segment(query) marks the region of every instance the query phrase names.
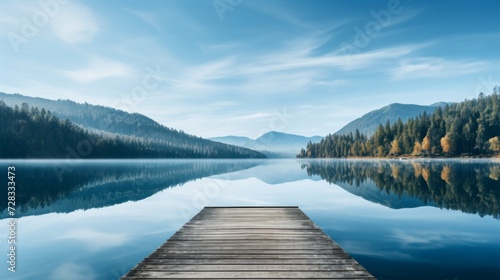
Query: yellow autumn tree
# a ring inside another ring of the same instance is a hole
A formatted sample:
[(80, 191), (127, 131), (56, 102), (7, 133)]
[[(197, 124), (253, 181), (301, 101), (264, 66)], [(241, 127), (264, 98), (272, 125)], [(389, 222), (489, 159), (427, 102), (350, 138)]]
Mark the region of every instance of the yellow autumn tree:
[(422, 151), (422, 145), (419, 143), (421, 142), (415, 141), (413, 153), (411, 154), (416, 155), (420, 155)]
[(391, 145), (390, 154), (393, 155), (397, 156), (398, 155), (401, 153), (401, 149), (399, 143), (400, 142), (396, 139), (394, 139), (391, 143)]
[(440, 143), (444, 153), (448, 153), (447, 154), (451, 153), (453, 144), (451, 138), (450, 139), (449, 134), (446, 134), (442, 139), (441, 137)]
[(380, 145), (380, 146), (377, 147), (377, 155), (380, 157), (384, 156), (384, 147)]
[(431, 144), (430, 140), (428, 136), (425, 136), (422, 142), (422, 149), (423, 151), (430, 152), (431, 150)]
[(490, 148), (490, 150), (496, 153), (500, 152), (500, 141), (498, 136), (496, 137), (494, 137), (488, 140)]

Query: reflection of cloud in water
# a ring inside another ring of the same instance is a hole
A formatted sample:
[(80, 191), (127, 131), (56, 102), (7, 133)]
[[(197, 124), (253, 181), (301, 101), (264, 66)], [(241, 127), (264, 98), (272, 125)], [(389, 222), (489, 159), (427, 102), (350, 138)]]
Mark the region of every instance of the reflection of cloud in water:
[[(269, 186), (269, 185), (258, 179), (254, 178), (226, 181), (210, 178), (206, 178), (201, 180), (190, 183), (176, 190), (177, 200), (183, 201), (191, 207), (196, 206), (200, 209), (204, 206), (217, 205), (296, 205), (308, 209), (322, 209), (326, 211), (348, 208), (355, 206), (362, 208), (367, 208), (379, 207), (374, 204), (368, 205), (363, 199), (351, 194), (340, 188), (328, 186), (319, 182), (312, 182), (308, 180), (297, 181)], [(204, 188), (207, 184), (207, 182), (222, 186), (216, 195), (202, 195), (205, 193)], [(206, 202), (202, 205), (198, 202)]]
[(414, 229), (410, 231), (399, 229), (393, 231), (391, 238), (401, 243), (401, 246), (405, 248), (410, 247), (414, 247), (421, 250), (427, 248), (432, 249), (444, 247), (453, 244), (490, 243), (496, 241), (487, 236), (477, 233), (471, 233), (459, 231), (442, 230), (438, 231), (434, 230), (416, 230)]
[(55, 269), (51, 275), (51, 279), (56, 280), (66, 279), (77, 280), (89, 280), (96, 279), (95, 273), (91, 267), (87, 265), (76, 264), (72, 263), (64, 263)]
[(272, 198), (265, 199), (265, 198), (256, 199), (250, 198), (240, 197), (237, 195), (224, 195), (226, 196), (221, 196), (220, 198), (229, 202), (219, 204), (217, 204), (221, 206), (242, 205), (254, 205), (263, 206), (274, 205)]
[(109, 233), (101, 232), (89, 229), (84, 229), (80, 228), (69, 231), (59, 237), (59, 239), (70, 239), (78, 241), (82, 243), (91, 251), (97, 251), (101, 250), (120, 246), (126, 243), (129, 239), (125, 234), (117, 233)]
[(310, 176), (306, 173), (302, 171), (300, 166), (296, 160), (280, 160), (272, 159), (266, 161), (261, 164), (251, 168), (222, 175), (215, 175), (211, 177), (216, 178), (230, 180), (241, 180), (254, 178), (260, 180), (260, 181), (270, 185), (275, 185), (303, 180), (314, 181), (321, 181), (321, 176)]
[(346, 241), (342, 243), (342, 248), (348, 252), (353, 255), (356, 254), (356, 255), (371, 256), (379, 258), (404, 260), (409, 261), (417, 259), (410, 254), (402, 252), (398, 250), (380, 250), (380, 248), (367, 246), (364, 244), (357, 243), (357, 242)]

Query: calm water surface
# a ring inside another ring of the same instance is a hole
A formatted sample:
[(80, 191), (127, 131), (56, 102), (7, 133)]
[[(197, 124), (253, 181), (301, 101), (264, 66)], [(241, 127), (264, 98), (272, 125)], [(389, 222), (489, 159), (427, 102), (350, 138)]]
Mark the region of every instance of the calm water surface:
[[(7, 272), (7, 216), (6, 205), (0, 206), (0, 246), (4, 259), (0, 268), (0, 279), (118, 279), (159, 246), (204, 206), (275, 205), (297, 205), (317, 224), (359, 262), (379, 279), (500, 279), (500, 163), (489, 161), (432, 161), (272, 160), (136, 160), (132, 161), (90, 161), (69, 163), (65, 161), (0, 161), (0, 167), (6, 178), (7, 166), (14, 165), (16, 169), (17, 197), (17, 273)], [(1, 195), (3, 202), (7, 198), (5, 177)]]

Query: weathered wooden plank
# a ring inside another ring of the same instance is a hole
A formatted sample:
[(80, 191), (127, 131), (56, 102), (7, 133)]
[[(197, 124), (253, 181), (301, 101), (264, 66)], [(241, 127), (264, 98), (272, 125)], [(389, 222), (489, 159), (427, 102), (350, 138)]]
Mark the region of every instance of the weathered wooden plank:
[[(204, 239), (200, 238), (193, 240), (194, 238), (185, 237), (182, 239), (173, 238), (169, 240), (169, 245), (178, 245), (189, 246), (199, 244), (214, 245), (218, 245), (222, 244), (229, 245), (233, 244), (235, 245), (258, 244), (267, 244), (271, 243), (276, 245), (297, 244), (335, 244), (335, 246), (339, 246), (335, 243), (329, 242), (329, 240), (323, 237), (317, 236), (313, 236), (305, 238), (291, 237), (285, 237), (279, 238), (278, 236), (267, 238), (264, 236), (258, 236), (258, 238), (248, 238), (230, 239), (226, 239), (219, 237), (212, 239), (213, 236), (209, 236)], [(241, 241), (248, 241), (245, 244)]]
[(223, 242), (224, 240), (233, 241), (240, 241), (241, 243), (246, 242), (259, 242), (257, 241), (266, 242), (272, 241), (276, 242), (285, 241), (291, 241), (289, 242), (296, 241), (296, 242), (303, 241), (316, 241), (321, 242), (325, 239), (321, 237), (301, 238), (303, 237), (281, 237), (277, 236), (271, 237), (266, 238), (265, 236), (259, 237), (238, 238), (236, 237), (231, 238), (222, 236), (218, 237), (214, 236), (214, 237), (199, 238), (195, 237), (191, 237), (175, 238), (169, 240), (174, 241), (183, 242), (206, 241)]
[[(330, 277), (322, 278), (317, 277), (315, 278), (311, 278), (307, 277), (303, 278), (292, 278), (295, 279), (315, 279), (334, 280), (342, 279), (357, 280), (376, 280), (376, 278), (372, 276), (371, 277), (367, 276), (337, 276), (339, 277), (333, 276), (328, 276)], [(157, 280), (168, 279), (166, 278), (149, 278), (129, 277), (123, 277), (122, 280)], [(238, 279), (253, 280), (260, 280), (264, 279), (269, 280), (282, 280), (287, 278), (269, 278), (265, 277), (267, 278), (240, 278)], [(170, 280), (184, 280), (187, 278), (167, 278)], [(189, 278), (192, 279), (220, 279), (218, 278)]]
[(287, 265), (265, 264), (251, 264), (229, 265), (214, 264), (206, 265), (208, 264), (198, 265), (180, 265), (170, 264), (166, 265), (158, 264), (143, 264), (138, 266), (138, 269), (144, 270), (167, 271), (302, 271), (306, 270), (323, 271), (361, 271), (365, 270), (358, 264), (357, 265), (351, 263), (347, 264), (317, 264), (311, 265), (307, 264), (305, 265), (297, 264)]
[(339, 252), (327, 254), (299, 254), (301, 255), (293, 254), (278, 253), (272, 254), (236, 254), (238, 253), (230, 254), (178, 254), (176, 255), (167, 253), (155, 252), (148, 257), (153, 258), (171, 258), (182, 259), (180, 258), (189, 259), (206, 259), (223, 258), (246, 259), (260, 259), (264, 258), (269, 259), (281, 259), (310, 258), (330, 258), (334, 259), (345, 258), (351, 258), (347, 253), (343, 252)]
[(237, 250), (243, 252), (243, 251), (276, 250), (282, 251), (291, 250), (343, 250), (334, 244), (330, 244), (323, 241), (321, 242), (315, 243), (308, 241), (280, 243), (274, 242), (250, 242), (239, 245), (236, 243), (223, 243), (221, 242), (204, 244), (201, 242), (185, 242), (193, 244), (183, 244), (177, 241), (174, 243), (165, 245), (157, 250), (171, 250), (173, 251), (178, 250), (183, 251), (187, 250), (196, 251), (232, 251)]
[(194, 235), (198, 236), (209, 235), (213, 234), (216, 235), (229, 235), (229, 236), (250, 234), (254, 235), (258, 234), (275, 235), (297, 235), (301, 236), (308, 235), (316, 235), (325, 236), (320, 230), (304, 229), (259, 229), (255, 228), (250, 231), (243, 229), (206, 229), (201, 232), (195, 229), (182, 228), (173, 236), (180, 235), (184, 236), (189, 235)]
[(265, 246), (260, 246), (260, 248), (244, 247), (240, 248), (234, 247), (223, 247), (219, 248), (215, 247), (163, 247), (156, 250), (155, 252), (163, 253), (180, 254), (191, 254), (195, 253), (204, 254), (232, 254), (236, 253), (247, 254), (253, 254), (257, 253), (262, 252), (262, 254), (328, 254), (332, 253), (343, 252), (342, 248), (334, 247), (330, 247), (326, 248), (319, 246), (310, 246), (313, 248), (309, 248), (306, 246), (301, 246), (297, 248), (290, 246), (284, 247), (280, 247), (275, 245), (275, 247), (265, 248)]
[(128, 276), (132, 277), (149, 278), (160, 278), (169, 279), (173, 278), (190, 279), (201, 278), (200, 275), (204, 278), (221, 279), (236, 279), (255, 278), (259, 279), (274, 278), (288, 279), (305, 278), (314, 279), (331, 277), (334, 272), (336, 277), (348, 277), (352, 276), (361, 277), (365, 276), (370, 277), (371, 275), (366, 271), (337, 271), (333, 272), (329, 271), (314, 271), (305, 269), (304, 271), (228, 271), (203, 271), (202, 273), (198, 272), (180, 271), (155, 271), (133, 270)]
[(122, 278), (123, 280), (156, 279), (297, 279), (376, 279), (323, 232), (297, 207), (221, 207), (206, 207), (187, 223), (164, 244)]
[(358, 265), (353, 259), (349, 258), (342, 259), (320, 258), (311, 259), (311, 258), (276, 259), (236, 259), (232, 258), (202, 259), (172, 259), (150, 258), (146, 258), (143, 263), (148, 264), (171, 265), (219, 265), (217, 264), (230, 266), (235, 265), (263, 265), (261, 264), (270, 265), (321, 265), (319, 264), (328, 265), (336, 265), (341, 264)]
[[(290, 278), (293, 279), (314, 279), (335, 280), (341, 279), (358, 280), (375, 280), (377, 279), (372, 276), (329, 276), (325, 277), (320, 277), (312, 278), (308, 277), (300, 278), (302, 277)], [(132, 277), (123, 277), (122, 280), (160, 280), (164, 279), (175, 280), (185, 280), (186, 278), (152, 278)], [(286, 278), (270, 278), (266, 277), (264, 278), (239, 278), (237, 279), (254, 280), (260, 280), (264, 279), (269, 280), (279, 280), (288, 279)], [(189, 279), (220, 279), (218, 278), (210, 278), (204, 277), (206, 278), (187, 278)]]
[(281, 242), (292, 242), (296, 243), (309, 241), (307, 242), (314, 243), (327, 242), (330, 240), (326, 237), (321, 235), (276, 235), (269, 234), (269, 235), (263, 233), (261, 234), (239, 234), (238, 236), (226, 234), (220, 235), (185, 235), (181, 236), (179, 235), (175, 235), (168, 241), (178, 243), (192, 243), (201, 242), (197, 240), (201, 240), (202, 244), (203, 242), (211, 243), (222, 243), (231, 244), (231, 243), (242, 244), (241, 240), (253, 241), (254, 242), (269, 243), (265, 240), (278, 240)]
[(271, 237), (267, 238), (263, 237), (255, 238), (229, 238), (219, 237), (197, 238), (188, 238), (180, 238), (170, 239), (170, 241), (177, 242), (192, 242), (194, 245), (194, 242), (205, 242), (209, 244), (214, 243), (220, 243), (226, 241), (230, 244), (237, 242), (244, 243), (253, 244), (258, 243), (262, 243), (266, 244), (272, 242), (274, 243), (279, 242), (288, 242), (293, 243), (291, 242), (301, 243), (308, 242), (312, 243), (312, 242), (316, 241), (316, 244), (322, 243), (326, 241), (324, 238), (317, 237), (309, 238), (281, 237), (283, 238), (275, 237)]
[[(376, 278), (374, 277), (360, 277), (354, 276), (350, 277), (346, 277), (340, 276), (342, 277), (338, 277), (316, 278), (313, 279), (337, 280), (339, 279), (360, 280), (376, 280)], [(165, 278), (148, 278), (128, 277), (123, 277), (122, 280), (158, 280), (167, 279)], [(283, 278), (241, 278), (239, 279), (252, 280), (260, 280), (264, 279), (269, 280), (283, 280)], [(170, 280), (183, 280), (186, 278), (167, 278)], [(216, 278), (192, 278), (195, 279), (218, 279)], [(307, 279), (312, 279), (310, 278), (293, 278), (296, 279), (302, 279), (306, 280)]]
[(188, 243), (194, 243), (192, 242), (188, 242), (182, 243), (178, 242), (169, 244), (160, 248), (163, 250), (169, 249), (170, 250), (239, 250), (301, 250), (324, 249), (322, 250), (331, 249), (341, 249), (333, 244), (329, 244), (325, 242), (319, 243), (310, 242), (304, 241), (300, 242), (294, 242), (282, 243), (276, 244), (276, 242), (257, 242), (250, 242), (243, 244), (239, 245), (236, 243), (221, 243), (223, 242), (205, 244), (202, 242), (197, 242), (193, 244), (185, 244)]
[(289, 230), (302, 229), (307, 230), (309, 226), (305, 225), (301, 226), (279, 225), (257, 225), (253, 228), (252, 226), (247, 224), (247, 225), (242, 224), (240, 225), (226, 225), (222, 227), (223, 226), (205, 226), (187, 225), (184, 227), (201, 230), (210, 229), (215, 229), (232, 228), (236, 228), (240, 229), (251, 230), (255, 228), (260, 229), (291, 229)]

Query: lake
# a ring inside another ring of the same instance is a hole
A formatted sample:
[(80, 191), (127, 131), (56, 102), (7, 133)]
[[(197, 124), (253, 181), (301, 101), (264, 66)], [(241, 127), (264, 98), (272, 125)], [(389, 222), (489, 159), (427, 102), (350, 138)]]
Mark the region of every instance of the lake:
[(306, 160), (285, 159), (281, 160), (178, 160), (84, 161), (0, 161), (5, 186), (1, 194), (3, 201), (7, 200), (7, 166), (16, 166), (17, 265), (15, 274), (8, 271), (7, 259), (8, 215), (5, 202), (1, 207), (0, 247), (4, 257), (0, 273), (0, 279), (118, 279), (159, 246), (205, 206), (276, 205), (297, 205), (322, 229), (378, 279), (500, 279), (500, 162), (487, 160)]

